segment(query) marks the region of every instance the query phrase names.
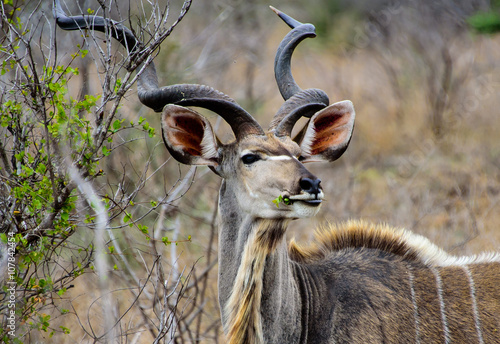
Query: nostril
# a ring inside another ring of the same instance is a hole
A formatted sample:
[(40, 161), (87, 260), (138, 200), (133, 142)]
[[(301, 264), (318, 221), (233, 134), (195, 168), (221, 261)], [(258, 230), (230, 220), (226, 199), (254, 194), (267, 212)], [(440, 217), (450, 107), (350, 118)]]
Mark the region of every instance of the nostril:
[(312, 183), (311, 179), (307, 178), (302, 178), (299, 183), (300, 186), (302, 190), (307, 191), (311, 190), (312, 188)]
[(320, 186), (321, 180), (316, 178), (314, 179), (309, 178), (305, 177), (307, 178), (301, 178), (299, 182), (299, 185), (302, 190), (308, 193), (313, 194), (318, 194), (320, 191)]

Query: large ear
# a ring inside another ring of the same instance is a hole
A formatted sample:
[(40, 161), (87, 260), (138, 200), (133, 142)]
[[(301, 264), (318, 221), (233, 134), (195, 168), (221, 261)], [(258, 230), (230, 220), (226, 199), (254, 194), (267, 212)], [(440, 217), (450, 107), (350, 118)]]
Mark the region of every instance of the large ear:
[(347, 148), (351, 138), (354, 127), (355, 111), (351, 101), (345, 100), (331, 105), (316, 113), (310, 120), (303, 134), (300, 143), (302, 151), (303, 162), (318, 161), (333, 161), (339, 158)]
[(193, 165), (202, 165), (217, 166), (219, 161), (218, 146), (213, 130), (209, 121), (197, 112), (187, 108), (175, 105), (168, 105), (164, 107), (161, 120), (162, 126), (162, 135), (167, 148), (173, 157), (178, 161), (184, 164)]

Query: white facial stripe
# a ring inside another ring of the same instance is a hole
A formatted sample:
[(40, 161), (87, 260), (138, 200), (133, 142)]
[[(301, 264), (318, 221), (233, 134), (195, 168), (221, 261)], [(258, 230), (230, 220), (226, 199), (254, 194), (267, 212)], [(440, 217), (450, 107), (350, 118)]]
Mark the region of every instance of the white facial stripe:
[(244, 184), (244, 185), (247, 191), (251, 197), (257, 199), (258, 197), (257, 195), (253, 193), (251, 189), (245, 181)]
[[(274, 160), (278, 161), (293, 160), (298, 160), (296, 157), (287, 155), (271, 156), (268, 155), (264, 153), (260, 153), (263, 154), (263, 158), (266, 160)], [(248, 154), (257, 154), (261, 155), (257, 152), (256, 152), (246, 149), (248, 150), (244, 150), (241, 154), (241, 158), (242, 157)]]
[(290, 156), (282, 155), (280, 156), (269, 156), (264, 159), (268, 160), (290, 160), (294, 159)]

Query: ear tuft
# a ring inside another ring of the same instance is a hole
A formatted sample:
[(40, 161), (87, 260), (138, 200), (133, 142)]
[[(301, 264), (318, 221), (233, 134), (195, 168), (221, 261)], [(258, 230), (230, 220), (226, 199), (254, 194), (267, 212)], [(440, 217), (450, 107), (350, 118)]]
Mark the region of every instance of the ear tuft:
[(347, 148), (351, 138), (354, 126), (355, 113), (353, 105), (351, 101), (346, 100), (333, 104), (318, 112), (311, 118), (300, 144), (305, 161), (333, 161), (339, 158)]
[(173, 157), (179, 162), (190, 165), (209, 165), (214, 166), (218, 165), (218, 149), (214, 133), (209, 121), (197, 112), (187, 108), (175, 105), (166, 105), (162, 114), (162, 135), (167, 148)]

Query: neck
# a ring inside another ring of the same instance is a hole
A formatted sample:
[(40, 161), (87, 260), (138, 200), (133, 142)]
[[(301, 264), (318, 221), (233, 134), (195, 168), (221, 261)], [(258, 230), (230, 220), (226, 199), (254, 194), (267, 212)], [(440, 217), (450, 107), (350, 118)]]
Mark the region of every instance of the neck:
[(219, 266), (219, 299), (222, 312), (225, 332), (228, 333), (228, 343), (257, 343), (274, 342), (282, 333), (292, 333), (299, 330), (298, 320), (293, 318), (293, 314), (300, 314), (300, 303), (289, 260), (284, 234), (288, 220), (278, 219), (262, 219), (232, 211), (225, 206), (231, 205), (234, 210), (235, 200), (229, 197), (224, 186), (221, 190), (221, 216)]

